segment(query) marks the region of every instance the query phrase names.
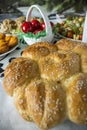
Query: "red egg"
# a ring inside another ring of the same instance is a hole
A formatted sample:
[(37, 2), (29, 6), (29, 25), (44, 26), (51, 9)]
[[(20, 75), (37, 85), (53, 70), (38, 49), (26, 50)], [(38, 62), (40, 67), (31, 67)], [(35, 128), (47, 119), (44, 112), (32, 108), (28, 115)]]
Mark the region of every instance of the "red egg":
[(31, 25), (32, 24), (34, 30), (41, 28), (40, 27), (40, 22), (38, 20), (34, 19), (31, 21)]
[(24, 33), (33, 32), (33, 27), (31, 23), (32, 22), (24, 22), (22, 25), (22, 30)]
[(43, 21), (41, 24), (41, 29), (44, 30), (45, 28), (45, 23)]
[(42, 31), (42, 29), (38, 29), (34, 31), (34, 34), (36, 34)]

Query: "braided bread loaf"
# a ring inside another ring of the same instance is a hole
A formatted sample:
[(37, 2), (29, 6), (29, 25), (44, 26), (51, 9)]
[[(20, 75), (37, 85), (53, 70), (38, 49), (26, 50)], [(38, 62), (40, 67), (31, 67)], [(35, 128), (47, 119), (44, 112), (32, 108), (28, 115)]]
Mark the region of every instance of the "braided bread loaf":
[(5, 71), (4, 83), (4, 87), (6, 91), (9, 95), (13, 96), (15, 105), (22, 117), (28, 121), (32, 121), (36, 123), (41, 129), (48, 129), (55, 126), (55, 125), (60, 124), (63, 120), (68, 119), (69, 119), (73, 122), (80, 124), (87, 124), (87, 45), (85, 44), (80, 43), (64, 39), (59, 41), (55, 44), (55, 45), (47, 43), (41, 42), (43, 43), (34, 44), (25, 49), (22, 55), (22, 57), (17, 58), (10, 63), (7, 67)]

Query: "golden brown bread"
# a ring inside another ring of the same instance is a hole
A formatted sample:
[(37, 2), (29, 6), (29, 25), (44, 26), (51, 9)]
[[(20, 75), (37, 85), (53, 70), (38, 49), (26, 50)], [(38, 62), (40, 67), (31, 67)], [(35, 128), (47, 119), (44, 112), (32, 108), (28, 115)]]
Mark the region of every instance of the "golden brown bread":
[(9, 93), (7, 94), (13, 95), (13, 93), (16, 87), (24, 85), (25, 82), (25, 85), (29, 84), (30, 81), (34, 78), (38, 78), (40, 75), (39, 68), (36, 62), (27, 58), (21, 58), (23, 57), (19, 58), (18, 58), (11, 62), (7, 68), (5, 72), (5, 80), (4, 84), (7, 92)]
[(54, 52), (58, 50), (56, 46), (54, 46), (50, 43), (46, 42), (40, 42), (37, 44), (33, 44), (30, 46), (26, 48), (26, 49), (22, 54), (23, 57), (28, 57), (37, 61), (41, 58), (44, 57), (45, 57), (51, 53), (52, 52)]
[(55, 126), (55, 125), (60, 124), (63, 120), (68, 119), (78, 124), (87, 124), (87, 59), (86, 55), (87, 51), (87, 45), (82, 43), (79, 43), (65, 39), (64, 39), (60, 41), (58, 41), (55, 45), (48, 43), (37, 43), (32, 45), (25, 49), (21, 57), (14, 60), (8, 65), (5, 71), (4, 83), (4, 87), (6, 91), (9, 95), (13, 96), (15, 105), (22, 117), (28, 121), (32, 121), (36, 123), (41, 129), (48, 129)]
[(18, 43), (18, 38), (15, 36), (13, 36), (9, 39), (8, 46), (11, 48), (17, 45)]
[(9, 42), (11, 38), (11, 35), (7, 35), (6, 37), (5, 35), (5, 41)]
[(63, 120), (65, 119), (66, 115), (66, 108), (65, 93), (61, 86), (61, 84), (56, 82), (50, 81), (45, 80), (45, 81), (41, 80), (33, 80), (30, 84), (26, 86), (22, 86), (22, 88), (19, 87), (18, 89), (16, 88), (13, 95), (15, 104), (16, 106), (23, 118), (29, 121), (31, 120), (32, 121), (36, 122), (37, 125), (41, 128), (46, 129), (51, 127), (59, 123)]
[(54, 80), (55, 82), (55, 80), (59, 81), (69, 77), (78, 72), (79, 72), (80, 68), (80, 60), (78, 55), (74, 53), (69, 52), (69, 53), (64, 54), (62, 53), (56, 52), (51, 54), (45, 58), (40, 59), (39, 62), (40, 69), (42, 78), (45, 78), (49, 80)]
[(81, 44), (79, 42), (73, 41), (67, 39), (63, 39), (59, 41), (56, 43), (56, 46), (60, 49), (58, 50), (68, 51), (72, 50), (77, 44)]
[(64, 84), (67, 88), (66, 91), (67, 89), (66, 93), (67, 97), (66, 95), (67, 106), (67, 110), (68, 116), (70, 120), (76, 123), (83, 124), (87, 124), (87, 73), (78, 73), (76, 74), (68, 79), (67, 78)]
[(0, 53), (4, 53), (8, 51), (9, 50), (9, 46), (8, 46), (6, 41), (4, 39), (0, 39)]
[(18, 38), (15, 36), (7, 35), (3, 33), (0, 33), (0, 52), (1, 54), (7, 52), (8, 51), (18, 44)]
[(4, 39), (5, 38), (5, 34), (1, 33), (0, 34), (0, 39)]

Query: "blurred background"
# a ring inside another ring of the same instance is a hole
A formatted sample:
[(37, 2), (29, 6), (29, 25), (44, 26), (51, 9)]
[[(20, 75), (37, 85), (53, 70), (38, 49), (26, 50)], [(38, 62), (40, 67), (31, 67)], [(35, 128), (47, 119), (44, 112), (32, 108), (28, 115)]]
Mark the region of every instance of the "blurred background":
[(10, 1), (6, 0), (0, 0), (0, 21), (1, 21), (6, 18), (15, 18), (19, 16), (26, 15), (26, 13), (30, 5), (31, 6), (33, 4), (38, 4), (42, 6), (43, 6), (48, 13), (57, 13), (61, 14), (66, 13), (81, 13), (79, 14), (83, 13), (84, 15), (87, 8), (87, 0), (8, 0)]
[(8, 13), (6, 12), (11, 13), (16, 13), (21, 14), (20, 9), (19, 11), (18, 7), (24, 7), (29, 6), (33, 4), (37, 4), (41, 5), (48, 11), (55, 12), (55, 11), (59, 13), (62, 13), (67, 10), (77, 12), (84, 12), (86, 10), (87, 6), (87, 0), (8, 0), (10, 1), (6, 0), (0, 0), (0, 14), (3, 13)]

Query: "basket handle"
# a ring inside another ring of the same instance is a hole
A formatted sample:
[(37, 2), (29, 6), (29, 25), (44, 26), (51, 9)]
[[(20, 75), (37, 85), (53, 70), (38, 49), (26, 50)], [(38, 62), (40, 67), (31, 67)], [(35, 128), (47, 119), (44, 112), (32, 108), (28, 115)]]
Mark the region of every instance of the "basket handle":
[(86, 11), (85, 22), (84, 22), (83, 35), (82, 42), (85, 43), (87, 43), (87, 13)]
[(42, 8), (41, 6), (37, 5), (34, 5), (30, 6), (30, 7), (27, 12), (26, 19), (26, 21), (30, 21), (31, 11), (32, 13), (33, 8), (37, 8), (42, 16), (45, 23), (46, 29), (46, 34), (52, 36), (53, 36), (52, 31), (52, 29), (48, 18), (46, 14)]

